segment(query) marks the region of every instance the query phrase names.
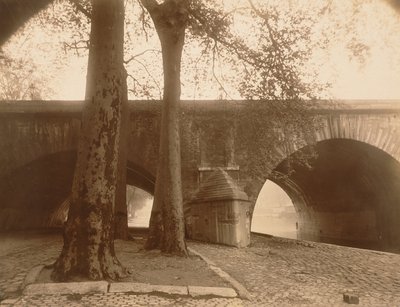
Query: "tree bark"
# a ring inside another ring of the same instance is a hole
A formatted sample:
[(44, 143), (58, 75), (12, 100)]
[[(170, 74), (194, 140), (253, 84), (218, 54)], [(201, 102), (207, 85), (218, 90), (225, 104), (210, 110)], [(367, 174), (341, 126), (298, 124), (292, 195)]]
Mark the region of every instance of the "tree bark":
[(126, 73), (124, 69), (125, 77), (123, 80), (123, 85), (124, 87), (123, 92), (124, 96), (122, 110), (121, 126), (120, 139), (120, 150), (118, 166), (118, 174), (116, 191), (115, 202), (115, 208), (114, 235), (115, 239), (128, 240), (129, 236), (128, 225), (128, 219), (126, 189), (127, 160), (127, 145), (129, 112), (128, 105)]
[(180, 83), (180, 71), (181, 57), (184, 44), (185, 31), (188, 19), (188, 1), (182, 0), (166, 0), (162, 5), (152, 0), (143, 0), (142, 2), (149, 12), (155, 25), (161, 43), (164, 75), (164, 86), (160, 141), (158, 167), (153, 208), (150, 220), (149, 236), (145, 247), (149, 249), (160, 249), (164, 252), (181, 255), (187, 255), (187, 251), (184, 236), (184, 221), (181, 176), (181, 161), (179, 125)]
[(123, 47), (124, 9), (123, 0), (92, 0), (92, 18), (86, 92), (86, 102), (83, 110), (81, 132), (78, 150), (78, 157), (73, 181), (70, 210), (64, 231), (64, 244), (61, 254), (55, 264), (52, 277), (57, 280), (67, 280), (77, 276), (94, 280), (105, 279), (116, 279), (125, 275), (125, 271), (116, 257), (114, 249), (114, 209), (117, 180), (118, 160), (120, 152), (120, 130), (123, 102), (126, 96), (124, 92)]

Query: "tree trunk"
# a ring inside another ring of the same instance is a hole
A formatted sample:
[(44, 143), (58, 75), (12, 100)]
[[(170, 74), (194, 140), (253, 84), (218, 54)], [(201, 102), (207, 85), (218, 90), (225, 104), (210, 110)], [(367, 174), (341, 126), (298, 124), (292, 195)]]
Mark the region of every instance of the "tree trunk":
[(2, 0), (0, 3), (0, 47), (26, 22), (37, 13), (41, 10), (45, 8), (49, 4), (55, 0), (34, 0), (36, 1), (28, 0)]
[(128, 227), (127, 200), (126, 195), (127, 151), (127, 145), (129, 112), (128, 105), (126, 73), (124, 69), (125, 77), (123, 80), (123, 84), (124, 88), (123, 92), (124, 96), (122, 110), (121, 126), (120, 139), (120, 152), (118, 166), (118, 174), (116, 191), (115, 204), (115, 210), (114, 235), (115, 239), (127, 240), (129, 236)]
[(123, 101), (127, 97), (124, 93), (123, 44), (124, 11), (123, 0), (92, 0), (92, 18), (86, 92), (86, 100), (82, 118), (81, 132), (78, 150), (78, 156), (73, 183), (70, 209), (64, 232), (64, 244), (61, 254), (55, 264), (52, 277), (57, 280), (67, 280), (73, 277), (78, 276), (94, 280), (103, 279), (114, 279), (125, 275), (125, 271), (116, 257), (114, 249), (114, 211), (120, 141), (120, 129)]
[(158, 167), (154, 201), (150, 222), (149, 236), (146, 245), (148, 249), (158, 248), (165, 252), (181, 255), (187, 255), (186, 245), (184, 239), (184, 221), (181, 176), (181, 163), (179, 121), (180, 85), (180, 70), (181, 58), (184, 42), (185, 30), (188, 18), (187, 1), (181, 0), (168, 0), (159, 5), (153, 1), (141, 1), (149, 11), (155, 25), (161, 44), (162, 50), (164, 77), (164, 86), (159, 155)]

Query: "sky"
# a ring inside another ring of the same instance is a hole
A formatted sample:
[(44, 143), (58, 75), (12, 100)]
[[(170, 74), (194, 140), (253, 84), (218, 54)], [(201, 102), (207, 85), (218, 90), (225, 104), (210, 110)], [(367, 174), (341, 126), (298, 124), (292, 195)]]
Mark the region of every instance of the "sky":
[[(321, 29), (327, 25), (334, 29), (335, 25), (349, 25), (359, 36), (359, 40), (369, 46), (366, 55), (351, 57), (345, 46), (350, 42), (343, 32), (323, 50), (316, 50), (311, 64), (316, 66), (319, 80), (331, 83), (331, 89), (326, 98), (349, 99), (400, 99), (400, 28), (400, 18), (384, 0), (364, 0), (362, 6), (355, 14), (352, 10), (355, 1), (347, 0), (334, 0), (335, 10), (334, 19), (326, 20), (322, 19), (320, 25)], [(6, 54), (14, 58), (27, 57), (35, 64), (35, 77), (40, 78), (46, 78), (46, 85), (51, 89), (44, 99), (79, 100), (84, 99), (87, 56), (76, 57), (71, 51), (66, 53), (62, 50), (63, 41), (68, 40), (68, 29), (64, 28), (60, 30), (50, 23), (46, 24), (36, 19), (27, 24), (19, 34), (10, 39), (3, 49)], [(141, 83), (151, 85), (156, 93), (153, 98), (160, 98), (157, 86), (161, 87), (162, 73), (158, 70), (162, 65), (154, 65), (155, 61), (161, 61), (160, 55), (154, 52), (153, 57), (142, 56), (129, 64), (128, 69), (137, 79), (136, 87)], [(208, 80), (197, 86), (193, 86), (193, 75), (186, 73), (182, 75), (182, 99), (214, 99), (221, 98), (221, 91), (214, 80)], [(143, 44), (140, 40), (128, 48), (129, 54), (137, 54), (149, 48), (159, 49), (157, 38), (153, 33)], [(298, 6), (303, 7), (314, 2), (302, 0), (287, 0), (282, 9), (291, 9)], [(191, 45), (185, 50), (192, 55), (199, 51), (196, 45)], [(194, 73), (194, 66), (190, 63), (185, 63), (184, 56), (183, 68), (187, 67), (187, 71)], [(154, 75), (158, 85), (147, 75), (145, 66), (150, 67), (150, 72)], [(238, 16), (237, 27), (246, 32), (244, 24)], [(127, 31), (136, 32), (139, 25), (134, 28), (131, 24), (127, 26)], [(234, 88), (231, 96), (222, 98), (240, 98)], [(229, 75), (229, 68), (224, 67), (220, 75)], [(226, 6), (232, 5), (233, 1), (225, 1)], [(130, 98), (135, 99), (134, 95), (130, 92)], [(208, 70), (207, 78), (212, 79)], [(240, 1), (235, 3), (240, 6)], [(221, 67), (226, 66), (222, 62)]]
[(335, 76), (332, 89), (333, 95), (339, 98), (350, 99), (368, 98), (371, 99), (400, 99), (400, 56), (400, 36), (398, 36), (400, 29), (400, 19), (393, 9), (383, 1), (366, 1), (366, 4), (361, 15), (365, 19), (355, 26), (361, 37), (361, 41), (370, 46), (369, 55), (364, 64), (359, 62), (357, 58), (350, 58), (344, 54), (343, 41), (333, 45), (329, 51), (330, 55), (330, 62), (325, 72), (321, 66), (321, 73), (328, 76), (332, 74)]

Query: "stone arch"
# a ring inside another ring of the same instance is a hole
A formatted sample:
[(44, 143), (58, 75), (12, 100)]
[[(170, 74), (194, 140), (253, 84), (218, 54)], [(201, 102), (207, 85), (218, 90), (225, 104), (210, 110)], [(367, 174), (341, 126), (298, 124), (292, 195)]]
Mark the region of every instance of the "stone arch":
[[(398, 192), (400, 188), (400, 163), (388, 153), (377, 147), (360, 141), (343, 138), (334, 138), (317, 142), (315, 146), (318, 156), (312, 163), (311, 169), (299, 164), (293, 163), (289, 172), (287, 158), (278, 164), (270, 178), (274, 182), (283, 188), (292, 200), (299, 217), (299, 228), (298, 236), (302, 239), (355, 246), (390, 250), (397, 247), (400, 242), (400, 231), (396, 223), (400, 217), (400, 196)], [(292, 163), (296, 160), (297, 151), (291, 155)], [(300, 151), (308, 149), (303, 147)]]
[(0, 229), (18, 229), (37, 228), (50, 225), (52, 217), (57, 207), (63, 203), (70, 193), (72, 180), (76, 159), (76, 155), (75, 151), (64, 151), (50, 154), (38, 158), (14, 169), (5, 176), (1, 177), (0, 182)]
[(378, 112), (358, 112), (350, 110), (346, 113), (334, 113), (322, 118), (322, 127), (315, 132), (315, 140), (319, 142), (332, 139), (349, 139), (366, 143), (379, 149), (390, 155), (395, 159), (400, 162), (400, 146), (396, 145), (400, 143), (400, 123), (398, 118), (399, 114), (397, 112), (381, 114)]
[(131, 161), (127, 161), (127, 184), (134, 186), (143, 190), (147, 192), (152, 195), (154, 195), (155, 185), (156, 178), (155, 175), (139, 165)]
[[(314, 135), (310, 136), (310, 140), (317, 143), (328, 140), (337, 139), (347, 139), (362, 142), (377, 148), (385, 152), (400, 162), (400, 125), (399, 114), (397, 110), (364, 109), (360, 110), (350, 108), (342, 110), (321, 110), (317, 116), (320, 118), (320, 127), (314, 131)], [(275, 165), (277, 165), (289, 156), (303, 148), (307, 148), (307, 142), (303, 141), (290, 147), (282, 148), (276, 148), (275, 161)]]
[[(0, 178), (0, 229), (26, 229), (61, 226), (65, 218), (65, 212), (69, 205), (69, 197), (71, 189), (76, 160), (76, 150), (70, 150), (47, 154), (16, 168)], [(155, 176), (144, 168), (128, 160), (127, 167), (127, 183), (142, 189), (151, 194), (154, 194)]]
[[(152, 195), (154, 195), (155, 181), (154, 175), (142, 167), (130, 161), (127, 162), (126, 184), (139, 188)], [(69, 194), (66, 199), (61, 203), (59, 205), (55, 204), (56, 206), (50, 215), (49, 222), (48, 226), (53, 227), (57, 227), (62, 226), (67, 216), (68, 211), (70, 204)]]
[(0, 147), (0, 178), (34, 161), (42, 159), (50, 155), (70, 151), (76, 151), (80, 126), (80, 114), (58, 111), (42, 112), (45, 105), (51, 109), (58, 104), (50, 102), (43, 103), (33, 102), (18, 102), (3, 106), (6, 110), (1, 114), (0, 127), (0, 134), (1, 138)]

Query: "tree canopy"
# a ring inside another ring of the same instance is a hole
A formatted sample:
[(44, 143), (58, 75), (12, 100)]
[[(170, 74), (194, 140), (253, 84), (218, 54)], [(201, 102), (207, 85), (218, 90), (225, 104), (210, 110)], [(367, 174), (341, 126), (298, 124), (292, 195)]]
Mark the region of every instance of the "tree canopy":
[[(389, 51), (398, 48), (395, 42), (396, 25), (391, 21), (390, 10), (384, 3), (389, 1), (335, 1), (303, 2), (283, 2), (274, 1), (253, 3), (260, 10), (269, 10), (271, 26), (276, 26), (276, 14), (287, 16), (286, 22), (291, 11), (291, 23), (296, 17), (309, 20), (298, 26), (305, 28), (309, 26), (310, 37), (301, 37), (300, 41), (309, 40), (314, 46), (312, 62), (307, 65), (314, 68), (307, 75), (317, 74), (320, 80), (331, 83), (343, 76), (333, 76), (338, 64), (335, 59), (347, 57), (346, 50), (342, 47), (343, 43), (352, 50), (358, 59), (368, 59), (368, 54), (377, 48), (387, 48), (384, 57), (390, 58)], [(53, 95), (46, 95), (42, 98), (60, 97), (67, 95), (79, 99), (77, 95), (68, 90), (68, 84), (77, 89), (72, 92), (83, 92), (84, 86), (72, 82), (79, 79), (84, 83), (83, 75), (85, 60), (70, 56), (77, 53), (87, 57), (88, 23), (87, 9), (85, 1), (72, 1), (81, 5), (83, 9), (79, 10), (72, 2), (64, 0), (53, 3), (37, 17), (43, 21), (43, 12), (50, 17), (44, 22), (33, 20), (23, 28), (28, 33), (45, 31), (53, 33), (60, 43), (48, 39), (49, 35), (45, 36), (48, 49), (41, 47), (47, 59), (47, 73), (43, 70), (44, 63), (35, 58), (34, 61), (43, 74), (48, 84), (54, 88)], [(199, 28), (201, 22), (191, 19), (183, 56), (182, 94), (185, 99), (248, 98), (239, 89), (239, 82), (246, 79), (244, 62), (230, 63), (238, 54), (232, 49), (223, 48), (221, 41), (214, 45), (214, 40)], [(126, 22), (125, 63), (128, 73), (129, 98), (160, 99), (162, 91), (162, 71), (160, 66), (151, 65), (161, 56), (159, 44), (148, 14), (138, 1), (128, 0), (126, 4), (127, 17)], [(199, 16), (198, 12), (207, 17), (206, 30), (216, 37), (220, 34), (230, 32), (234, 36), (219, 36), (223, 40), (238, 43), (236, 37), (248, 43), (260, 29), (261, 16), (252, 16), (248, 0), (236, 2), (191, 1), (191, 15)], [(20, 39), (18, 43), (8, 47), (9, 43), (3, 46), (8, 57), (15, 58), (19, 54), (14, 52), (20, 48), (34, 49), (38, 45), (37, 36), (29, 34)], [(14, 12), (2, 18), (2, 22), (17, 22), (13, 16), (18, 16), (21, 8), (28, 8), (24, 1), (12, 0), (1, 0), (2, 12)], [(373, 29), (367, 41), (363, 29), (368, 28), (368, 23)], [(58, 81), (58, 75), (72, 75), (66, 81)], [(383, 46), (378, 42), (378, 38), (385, 39), (391, 39)], [(51, 53), (57, 49), (61, 51), (54, 59)], [(59, 89), (61, 84), (66, 84), (66, 89), (60, 93)], [(131, 43), (133, 38), (139, 42), (136, 46)], [(292, 24), (288, 23), (287, 29), (294, 28)], [(52, 72), (50, 66), (59, 66)], [(38, 49), (31, 56), (40, 54)], [(387, 67), (395, 67), (397, 63), (393, 63)], [(377, 10), (376, 14), (371, 14), (371, 10)], [(72, 66), (79, 69), (68, 70)], [(60, 67), (62, 61), (65, 67)], [(65, 57), (63, 49), (67, 52)], [(314, 45), (319, 41), (319, 46)], [(61, 61), (56, 58), (61, 57)]]

